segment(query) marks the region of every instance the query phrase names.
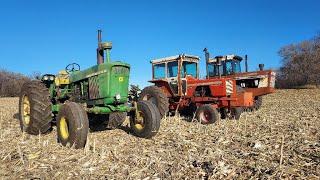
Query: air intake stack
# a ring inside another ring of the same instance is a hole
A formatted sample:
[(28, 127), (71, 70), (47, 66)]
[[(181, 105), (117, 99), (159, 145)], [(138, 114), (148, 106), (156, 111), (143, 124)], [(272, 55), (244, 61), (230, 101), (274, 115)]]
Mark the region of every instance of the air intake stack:
[(110, 42), (102, 42), (102, 31), (100, 30), (98, 30), (98, 39), (97, 56), (97, 63), (98, 65), (104, 63), (104, 51), (106, 51), (106, 56), (107, 62), (110, 62), (110, 52), (112, 48), (112, 43)]

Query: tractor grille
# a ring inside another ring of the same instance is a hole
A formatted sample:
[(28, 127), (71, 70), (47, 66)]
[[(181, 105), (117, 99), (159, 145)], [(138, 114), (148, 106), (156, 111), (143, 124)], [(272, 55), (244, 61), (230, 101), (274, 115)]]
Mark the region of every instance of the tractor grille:
[(233, 81), (231, 80), (227, 80), (226, 83), (226, 91), (227, 95), (229, 95), (233, 93)]
[(89, 98), (92, 99), (96, 99), (100, 98), (99, 92), (98, 77), (99, 76), (94, 76), (90, 78), (89, 79)]
[(112, 68), (112, 72), (115, 74), (129, 74), (129, 68), (121, 66), (115, 66), (113, 67)]

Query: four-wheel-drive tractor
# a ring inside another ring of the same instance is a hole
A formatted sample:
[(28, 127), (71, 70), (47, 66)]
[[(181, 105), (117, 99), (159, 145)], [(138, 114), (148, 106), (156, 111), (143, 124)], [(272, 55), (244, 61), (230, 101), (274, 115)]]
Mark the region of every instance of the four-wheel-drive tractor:
[(237, 89), (248, 92), (252, 92), (254, 97), (254, 105), (247, 109), (253, 110), (257, 110), (261, 107), (262, 103), (262, 96), (268, 94), (275, 92), (275, 77), (276, 73), (271, 70), (264, 70), (264, 64), (259, 64), (259, 71), (248, 72), (247, 54), (244, 59), (245, 65), (245, 72), (241, 72), (241, 62), (243, 59), (242, 57), (235, 55), (217, 56), (214, 58), (210, 58), (210, 54), (206, 48), (204, 49), (206, 60), (207, 78), (209, 79), (213, 78), (222, 77), (226, 77), (231, 78), (236, 80)]
[[(81, 148), (85, 146), (89, 129), (89, 125), (106, 125), (106, 128), (117, 128), (123, 123), (128, 115), (130, 116), (130, 126), (134, 134), (139, 137), (150, 138), (154, 136), (159, 131), (161, 117), (159, 111), (155, 105), (148, 101), (138, 101), (134, 100), (128, 101), (128, 92), (130, 65), (118, 61), (114, 62), (110, 62), (110, 51), (113, 45), (109, 42), (101, 42), (101, 29), (98, 33), (97, 65), (84, 70), (80, 70), (80, 66), (76, 63), (70, 64), (62, 71), (56, 75), (48, 74), (43, 75), (41, 80), (37, 80), (24, 84), (21, 92), (19, 104), (20, 120), (21, 130), (30, 134), (41, 134), (49, 132), (55, 123), (57, 127), (58, 141), (64, 145), (68, 145), (77, 148)], [(104, 62), (104, 58), (106, 53), (106, 62)]]
[(201, 123), (206, 124), (214, 123), (219, 117), (219, 111), (222, 119), (229, 117), (239, 119), (243, 108), (252, 106), (253, 102), (253, 98), (252, 93), (243, 91), (239, 92), (236, 87), (236, 81), (231, 78), (220, 77), (208, 79), (199, 79), (199, 57), (191, 55), (183, 55), (174, 56), (153, 60), (151, 61), (152, 67), (152, 72), (153, 76), (151, 82), (155, 85), (144, 88), (141, 92), (139, 99), (142, 100), (148, 100), (156, 104), (162, 117), (168, 112), (180, 112), (187, 115), (192, 115), (195, 113), (196, 117)]

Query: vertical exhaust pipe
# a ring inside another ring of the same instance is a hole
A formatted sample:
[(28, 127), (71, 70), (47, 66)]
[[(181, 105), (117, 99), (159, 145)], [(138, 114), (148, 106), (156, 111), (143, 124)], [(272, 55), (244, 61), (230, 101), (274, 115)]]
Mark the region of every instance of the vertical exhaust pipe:
[(249, 56), (245, 55), (245, 72), (248, 72), (248, 66), (247, 57)]
[(210, 55), (207, 49), (208, 48), (204, 48), (204, 50), (203, 50), (205, 53), (206, 67), (206, 78), (209, 78), (209, 75), (208, 68)]
[(259, 70), (262, 71), (264, 70), (264, 64), (259, 64)]
[(97, 55), (97, 63), (98, 65), (104, 63), (104, 51), (102, 45), (102, 31), (100, 30), (98, 30), (98, 40)]

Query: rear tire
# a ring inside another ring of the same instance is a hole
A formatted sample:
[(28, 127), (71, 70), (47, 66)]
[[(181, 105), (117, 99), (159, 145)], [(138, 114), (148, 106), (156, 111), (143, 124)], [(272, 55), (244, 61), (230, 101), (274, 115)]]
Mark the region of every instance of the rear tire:
[(88, 116), (86, 112), (82, 106), (74, 102), (68, 102), (63, 105), (62, 106), (58, 114), (57, 129), (58, 139), (60, 143), (64, 146), (68, 145), (77, 149), (82, 148), (85, 146), (87, 138), (89, 127), (89, 123)]
[(256, 96), (254, 99), (254, 109), (257, 110), (261, 108), (262, 104), (262, 96)]
[(158, 131), (159, 131), (161, 118), (160, 113), (158, 109), (152, 102), (148, 101), (139, 101), (137, 105), (139, 114), (140, 113), (141, 118), (137, 118), (135, 114), (136, 113), (132, 113), (130, 119), (130, 126), (134, 134), (139, 137), (146, 138), (150, 138), (156, 135)]
[(21, 91), (19, 99), (19, 112), (20, 126), (22, 131), (33, 135), (44, 134), (50, 131), (52, 128), (51, 121), (52, 123), (52, 114), (51, 107), (52, 105), (48, 88), (46, 88), (44, 84), (39, 81), (32, 81), (24, 84)]
[(226, 108), (222, 108), (221, 107), (220, 112), (221, 119), (226, 119), (228, 117), (228, 113)]
[(196, 118), (203, 124), (211, 124), (216, 122), (219, 118), (219, 114), (217, 110), (218, 109), (213, 108), (212, 105), (208, 104), (207, 104), (200, 106), (196, 111)]
[(243, 111), (243, 108), (241, 107), (234, 107), (236, 108), (231, 108), (231, 117), (230, 118), (232, 119), (239, 120)]
[(146, 101), (146, 100), (150, 101), (156, 105), (159, 110), (161, 117), (161, 118), (166, 115), (169, 110), (169, 103), (168, 99), (166, 95), (159, 87), (155, 86), (149, 86), (145, 88), (144, 88), (139, 96), (139, 100), (142, 101), (142, 100)]

